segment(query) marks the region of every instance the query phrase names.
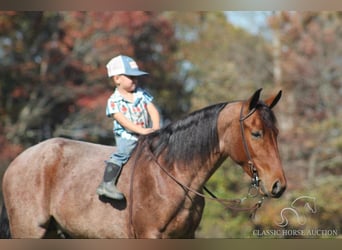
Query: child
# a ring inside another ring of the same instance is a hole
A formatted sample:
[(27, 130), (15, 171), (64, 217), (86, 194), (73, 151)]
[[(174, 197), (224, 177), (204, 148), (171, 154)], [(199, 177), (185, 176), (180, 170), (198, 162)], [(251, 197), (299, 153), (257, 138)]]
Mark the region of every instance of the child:
[(113, 130), (116, 142), (117, 148), (116, 152), (111, 155), (110, 159), (106, 161), (106, 165), (103, 180), (97, 189), (97, 194), (105, 196), (109, 198), (120, 200), (124, 198), (123, 194), (116, 188), (116, 181), (122, 167), (128, 160), (132, 151), (136, 145), (139, 135), (148, 134), (160, 128), (160, 117), (158, 111), (152, 102), (153, 97), (144, 90), (137, 87), (137, 80), (138, 76), (149, 74), (140, 70), (134, 60), (128, 56), (120, 55), (110, 60), (106, 66), (109, 78), (111, 77), (116, 88), (114, 92), (107, 101), (106, 116), (114, 118), (114, 126)]

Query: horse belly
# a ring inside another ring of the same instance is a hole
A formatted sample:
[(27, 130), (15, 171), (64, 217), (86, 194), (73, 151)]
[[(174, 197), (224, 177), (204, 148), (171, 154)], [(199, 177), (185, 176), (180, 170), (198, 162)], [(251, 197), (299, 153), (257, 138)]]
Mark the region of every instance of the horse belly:
[(93, 208), (89, 206), (89, 211), (81, 211), (77, 212), (69, 210), (60, 210), (58, 214), (56, 214), (57, 220), (58, 220), (63, 231), (67, 233), (73, 238), (105, 238), (109, 239), (116, 238), (128, 238), (126, 221), (125, 213), (116, 212), (112, 211), (115, 210), (110, 205), (107, 207), (100, 208), (97, 206)]
[(97, 181), (90, 180), (83, 178), (87, 184), (80, 182), (74, 183), (68, 187), (71, 190), (77, 190), (77, 192), (73, 191), (65, 194), (59, 198), (52, 201), (52, 208), (51, 213), (59, 224), (61, 228), (69, 234), (73, 238), (128, 238), (127, 227), (127, 213), (126, 204), (122, 201), (115, 201), (100, 198), (96, 193)]

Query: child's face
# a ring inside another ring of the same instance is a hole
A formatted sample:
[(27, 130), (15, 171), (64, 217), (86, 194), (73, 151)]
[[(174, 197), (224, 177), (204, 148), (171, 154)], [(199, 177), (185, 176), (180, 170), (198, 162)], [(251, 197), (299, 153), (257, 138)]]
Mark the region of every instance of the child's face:
[(132, 92), (136, 89), (137, 83), (138, 82), (137, 79), (138, 79), (137, 76), (136, 76), (119, 75), (115, 77), (115, 81), (117, 85), (117, 87), (128, 92)]

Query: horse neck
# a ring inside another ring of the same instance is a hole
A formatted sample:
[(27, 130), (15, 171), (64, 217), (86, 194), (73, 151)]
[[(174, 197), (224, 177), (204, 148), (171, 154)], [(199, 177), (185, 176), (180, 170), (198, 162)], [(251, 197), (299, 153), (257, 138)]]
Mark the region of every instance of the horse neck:
[(219, 152), (218, 152), (211, 154), (210, 158), (205, 161), (206, 162), (199, 163), (195, 161), (190, 165), (185, 166), (188, 170), (188, 174), (185, 176), (183, 172), (182, 174), (182, 168), (177, 171), (181, 177), (191, 188), (196, 190), (200, 190), (207, 181), (213, 174), (225, 159)]
[(209, 159), (201, 166), (197, 167), (197, 174), (195, 179), (198, 180), (193, 183), (196, 183), (198, 187), (202, 187), (205, 183), (213, 174), (220, 166), (227, 157), (231, 155), (232, 145), (235, 144), (230, 141), (236, 133), (236, 122), (233, 121), (239, 121), (239, 111), (240, 105), (237, 101), (226, 105), (224, 109), (222, 109), (218, 117), (217, 127), (218, 131), (219, 143), (219, 151), (211, 154)]
[(228, 156), (231, 157), (234, 155), (236, 150), (241, 151), (237, 146), (241, 140), (240, 136), (241, 134), (239, 121), (241, 106), (241, 102), (232, 102), (227, 105), (220, 113), (218, 119), (218, 132), (220, 147), (220, 152), (222, 157), (227, 158)]
[[(232, 147), (233, 149), (234, 142), (231, 141), (236, 137), (237, 131), (239, 132), (239, 114), (241, 103), (239, 102), (234, 102), (226, 105), (226, 107), (222, 109), (218, 117), (217, 125), (219, 141), (219, 152), (212, 152), (208, 158), (204, 162), (194, 161), (189, 164), (185, 166), (181, 164), (176, 164), (173, 171), (177, 173), (180, 179), (182, 179), (191, 186), (192, 189), (200, 190), (206, 182), (215, 172), (227, 157), (231, 155)], [(184, 173), (184, 169), (186, 169), (187, 174)]]

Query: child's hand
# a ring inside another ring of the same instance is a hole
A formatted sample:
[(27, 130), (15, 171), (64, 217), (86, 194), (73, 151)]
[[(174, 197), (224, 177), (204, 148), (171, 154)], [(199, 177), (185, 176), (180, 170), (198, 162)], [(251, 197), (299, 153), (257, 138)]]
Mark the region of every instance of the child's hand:
[(149, 134), (155, 131), (156, 131), (156, 129), (150, 128), (141, 128), (140, 134), (143, 135)]

